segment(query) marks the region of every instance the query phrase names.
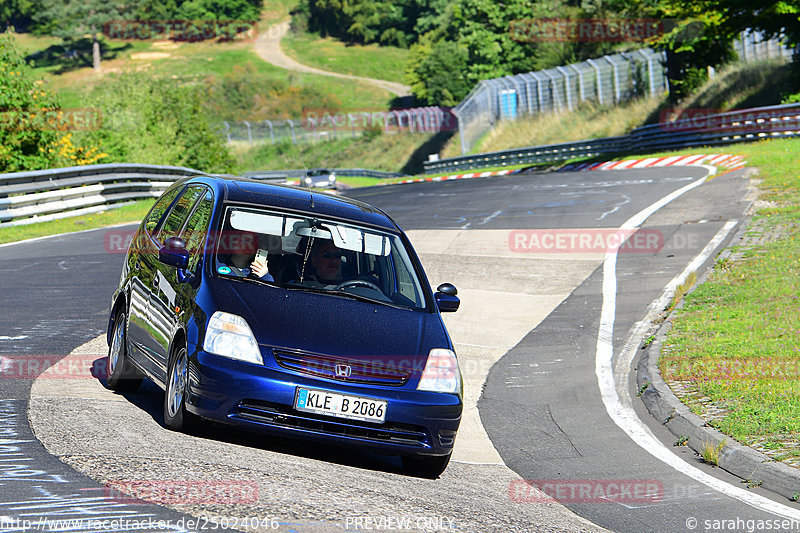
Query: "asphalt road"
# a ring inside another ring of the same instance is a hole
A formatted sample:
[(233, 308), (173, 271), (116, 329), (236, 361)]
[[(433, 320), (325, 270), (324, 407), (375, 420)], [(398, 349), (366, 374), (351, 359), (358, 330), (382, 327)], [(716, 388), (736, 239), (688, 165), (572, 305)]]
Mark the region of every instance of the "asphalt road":
[[(101, 230), (35, 241), (24, 245), (0, 246), (0, 292), (3, 296), (3, 312), (0, 317), (0, 378), (0, 531), (120, 531), (193, 531), (191, 517), (159, 506), (121, 501), (90, 477), (80, 474), (47, 452), (31, 431), (27, 414), (29, 393), (36, 369), (25, 379), (27, 369), (11, 378), (5, 365), (14, 362), (54, 363), (75, 348), (100, 334), (107, 319), (109, 290), (119, 278), (122, 262), (122, 255), (112, 256), (105, 252)], [(157, 522), (162, 520), (167, 522), (162, 529)]]
[[(491, 369), (478, 406), (485, 429), (506, 464), (524, 479), (563, 490), (562, 501), (576, 513), (614, 531), (639, 531), (748, 530), (748, 521), (773, 520), (777, 517), (723, 494), (656, 460), (613, 422), (602, 400), (596, 373), (596, 356), (603, 298), (603, 268), (599, 268)], [(704, 175), (706, 169), (673, 167), (668, 169), (631, 170), (514, 177), (495, 180), (492, 187), (484, 187), (486, 181), (447, 182), (438, 188), (398, 189), (383, 203), (378, 191), (366, 190), (357, 197), (387, 208), (403, 227), (461, 228), (466, 230), (532, 228), (554, 229), (617, 227), (652, 203)], [(713, 179), (678, 198), (652, 215), (643, 226), (647, 235), (658, 237), (658, 245), (619, 254), (616, 267), (616, 310), (612, 341), (615, 357), (623, 350), (631, 331), (663, 289), (723, 229), (743, 221), (748, 206), (746, 181), (739, 172)], [(705, 464), (686, 447), (672, 447), (676, 439), (643, 409), (631, 380), (625, 387), (639, 416), (672, 452), (707, 474), (741, 488), (741, 480)], [(621, 481), (655, 487), (652, 493), (623, 502), (594, 498), (595, 492)], [(798, 506), (759, 488), (750, 491), (798, 510)], [(593, 488), (591, 497), (570, 492), (581, 485)], [(520, 485), (519, 500), (524, 501), (527, 495)], [(729, 230), (726, 241), (735, 233)]]
[[(69, 516), (90, 516), (87, 512), (177, 519), (187, 516), (151, 505), (110, 505), (95, 480), (140, 479), (143, 472), (165, 480), (182, 473), (225, 472), (232, 477), (259, 480), (262, 505), (239, 509), (242, 513), (280, 516), (283, 529), (322, 530), (347, 528), (347, 519), (372, 514), (430, 518), (427, 529), (488, 530), (594, 530), (556, 505), (525, 501), (529, 494), (519, 480), (592, 481), (594, 487), (608, 487), (609, 480), (638, 480), (661, 487), (661, 498), (636, 498), (621, 505), (602, 499), (574, 498), (567, 507), (598, 524), (616, 531), (687, 531), (687, 518), (696, 518), (702, 531), (706, 520), (776, 518), (708, 487), (654, 459), (615, 424), (603, 404), (597, 379), (595, 359), (603, 297), (603, 269), (598, 266), (549, 316), (493, 365), (478, 405), (482, 422), (497, 451), (513, 472), (494, 464), (453, 463), (440, 481), (404, 477), (393, 460), (341, 450), (319, 450), (286, 442), (263, 442), (253, 437), (212, 430), (189, 438), (166, 431), (159, 424), (159, 394), (152, 388), (125, 397), (94, 389), (70, 391), (70, 402), (40, 399), (39, 412), (56, 411), (45, 443), (86, 478), (47, 453), (32, 435), (25, 412), (32, 380), (0, 379), (0, 422), (5, 454), (0, 465), (35, 465), (36, 475), (20, 475), (24, 467), (0, 468), (0, 519), (52, 515), (54, 506)], [(474, 235), (483, 229), (506, 238), (503, 244), (530, 261), (532, 233), (517, 241), (513, 230), (561, 230), (587, 228), (614, 228), (657, 200), (704, 175), (704, 169), (670, 168), (654, 170), (533, 175), (396, 186), (352, 191), (351, 195), (386, 209), (406, 230), (448, 230)], [(104, 332), (109, 297), (118, 280), (122, 256), (105, 252), (102, 230), (0, 248), (0, 286), (8, 312), (0, 314), (0, 356), (46, 354), (63, 355)], [(680, 197), (648, 219), (644, 227), (661, 237), (660, 246), (620, 254), (615, 271), (617, 283), (613, 348), (621, 352), (630, 330), (661, 291), (729, 220), (743, 220), (745, 181), (731, 174), (715, 179)], [(499, 283), (491, 274), (518, 281), (519, 293), (530, 289), (522, 271), (529, 263), (508, 259), (506, 271), (486, 272), (486, 287)], [(639, 415), (668, 446), (675, 440), (644, 412)], [(704, 469), (686, 449), (675, 449), (687, 462)], [(98, 497), (90, 511), (80, 498)], [(512, 302), (514, 284), (502, 284)], [(183, 511), (198, 515), (198, 508), (176, 506)], [(546, 255), (575, 253), (551, 248)], [(726, 479), (723, 473), (706, 468), (711, 475)], [(550, 281), (545, 277), (535, 280), (545, 288)], [(468, 260), (453, 269), (470, 269)], [(507, 311), (511, 321), (517, 310), (510, 306)]]

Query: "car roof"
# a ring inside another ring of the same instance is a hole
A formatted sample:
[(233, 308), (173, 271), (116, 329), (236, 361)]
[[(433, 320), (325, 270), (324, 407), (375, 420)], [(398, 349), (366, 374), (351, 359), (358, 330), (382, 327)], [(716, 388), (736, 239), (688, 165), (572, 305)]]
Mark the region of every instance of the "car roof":
[(397, 224), (386, 214), (378, 208), (357, 200), (288, 185), (279, 185), (250, 179), (219, 176), (202, 176), (187, 179), (185, 183), (203, 183), (212, 187), (223, 201), (235, 203), (268, 206), (314, 215), (318, 215), (375, 226), (395, 231), (399, 230)]

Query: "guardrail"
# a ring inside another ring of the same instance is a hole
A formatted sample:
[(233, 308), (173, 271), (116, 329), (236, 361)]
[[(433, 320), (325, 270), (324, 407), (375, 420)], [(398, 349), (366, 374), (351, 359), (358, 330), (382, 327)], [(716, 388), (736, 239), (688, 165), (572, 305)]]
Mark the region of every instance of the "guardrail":
[[(176, 180), (182, 177), (207, 174), (198, 170), (183, 167), (131, 164), (101, 164), (5, 174), (0, 174), (0, 226), (10, 226), (41, 222), (96, 212), (123, 205), (137, 199), (157, 197)], [(299, 178), (305, 175), (305, 170), (291, 170), (250, 173), (253, 179), (285, 179)], [(334, 169), (337, 174), (345, 176), (364, 176), (380, 178), (405, 176), (403, 174), (377, 171), (365, 169)]]
[(635, 129), (627, 136), (597, 139), (471, 155), (425, 162), (425, 173), (442, 173), (471, 169), (557, 162), (579, 157), (607, 156), (627, 152), (657, 151), (671, 149), (729, 144), (775, 138), (800, 136), (800, 104), (782, 105), (747, 109), (715, 114), (708, 114), (693, 112), (669, 120)]
[[(385, 179), (383, 178), (406, 177), (407, 174), (381, 171), (359, 168), (350, 169), (336, 168), (331, 169), (337, 176), (358, 177), (367, 177)], [(296, 170), (260, 171), (252, 171), (243, 173), (243, 177), (254, 179), (299, 179), (305, 176), (307, 171), (302, 169)]]
[(173, 182), (183, 176), (202, 175), (200, 171), (182, 167), (130, 164), (101, 164), (5, 174), (0, 174), (0, 225), (4, 226), (46, 221), (109, 209), (109, 204), (121, 204), (138, 199), (158, 196)]

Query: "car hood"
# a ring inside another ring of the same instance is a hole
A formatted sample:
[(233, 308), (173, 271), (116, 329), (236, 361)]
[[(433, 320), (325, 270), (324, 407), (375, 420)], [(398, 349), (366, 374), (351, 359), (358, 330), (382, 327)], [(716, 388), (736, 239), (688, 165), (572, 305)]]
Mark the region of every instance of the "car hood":
[(440, 316), (435, 313), (394, 308), (347, 298), (299, 290), (291, 290), (242, 281), (218, 279), (217, 287), (218, 309), (242, 316), (249, 324), (259, 344), (269, 348), (339, 357), (350, 360), (374, 360), (414, 362), (414, 366), (423, 365), (431, 348), (451, 348), (449, 339)]

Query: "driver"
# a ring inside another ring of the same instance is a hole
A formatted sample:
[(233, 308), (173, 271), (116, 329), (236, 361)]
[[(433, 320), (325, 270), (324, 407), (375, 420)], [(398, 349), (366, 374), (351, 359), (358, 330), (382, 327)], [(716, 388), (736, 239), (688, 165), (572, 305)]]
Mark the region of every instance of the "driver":
[(313, 251), (311, 257), (311, 265), (313, 268), (313, 272), (310, 277), (316, 281), (325, 285), (337, 285), (342, 282), (342, 252), (330, 241), (328, 240), (318, 241)]

